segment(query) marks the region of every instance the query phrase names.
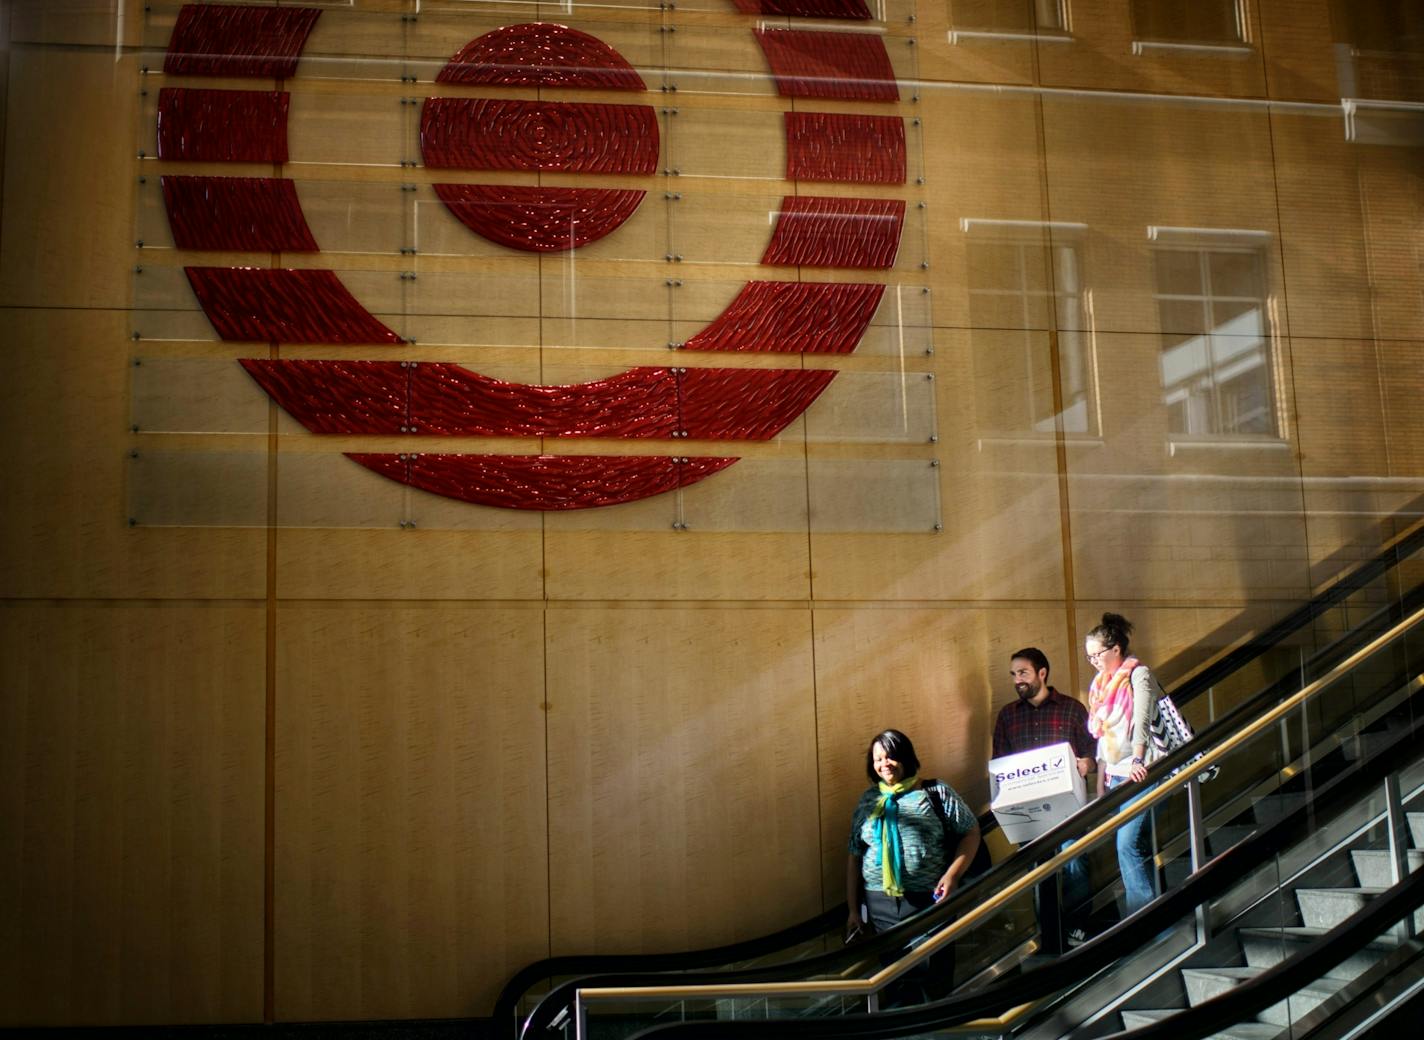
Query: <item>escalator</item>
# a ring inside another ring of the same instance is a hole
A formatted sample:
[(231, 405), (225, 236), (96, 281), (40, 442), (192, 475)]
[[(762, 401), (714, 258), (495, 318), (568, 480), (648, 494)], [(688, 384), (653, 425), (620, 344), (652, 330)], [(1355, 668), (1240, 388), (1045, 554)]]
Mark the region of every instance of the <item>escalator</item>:
[[(1159, 784), (1151, 796), (1168, 896), (1090, 944), (1051, 963), (1036, 955), (1042, 943), (1032, 905), (1034, 884), (1052, 877), (1069, 856), (1051, 854), (1067, 839), (1092, 860), (1102, 884), (1094, 908), (1107, 921), (1116, 897), (1112, 843), (1122, 804), (1135, 792), (1115, 791), (930, 911), (860, 947), (839, 948), (842, 907), (780, 934), (737, 946), (668, 957), (558, 958), (533, 965), (511, 981), (496, 1008), (496, 1025), (524, 1021), (524, 1035), (540, 1040), (560, 1035), (613, 1036), (668, 1022), (708, 1023), (727, 1031), (756, 1028), (757, 1019), (790, 1030), (855, 1026), (868, 1009), (884, 1029), (908, 1013), (929, 1015), (945, 1003), (915, 1000), (913, 982), (944, 959), (927, 956), (953, 943), (955, 999), (983, 1008), (985, 996), (1004, 990), (1022, 999), (974, 1028), (937, 1021), (933, 1028), (969, 1036), (1047, 1035), (1076, 1015), (1075, 1035), (1104, 1035), (1124, 1025), (1146, 1028), (1265, 971), (1272, 955), (1264, 932), (1281, 927), (1278, 962), (1290, 944), (1309, 945), (1332, 919), (1321, 906), (1353, 907), (1374, 901), (1380, 858), (1367, 837), (1331, 866), (1320, 863), (1298, 888), (1340, 893), (1304, 896), (1309, 904), (1271, 923), (1257, 900), (1235, 909), (1255, 915), (1243, 925), (1226, 909), (1246, 896), (1215, 893), (1224, 908), (1198, 901), (1182, 908), (1183, 892), (1203, 893), (1202, 877), (1243, 877), (1247, 869), (1238, 852), (1290, 820), (1319, 813), (1318, 792), (1371, 765), (1380, 749), (1421, 717), (1416, 697), (1424, 627), (1414, 625), (1424, 594), (1424, 530), (1421, 526), (1260, 635), (1205, 665), (1172, 692), (1200, 733), (1190, 752), (1207, 751), (1224, 767), (1223, 778), (1202, 787), (1187, 781), (1200, 766)], [(1134, 963), (1140, 979), (1121, 993), (1123, 928), (1150, 913), (1159, 940), (1148, 947), (1162, 964)], [(1073, 986), (1059, 985), (1027, 1000), (1024, 982), (1074, 966)], [(1154, 781), (1186, 764), (1184, 751), (1153, 768)], [(1310, 992), (1327, 1005), (1342, 988), (1324, 981)], [(1419, 860), (1389, 853), (1391, 869)], [(885, 1010), (896, 1002), (920, 1005), (903, 1011)], [(1178, 907), (1167, 928), (1162, 907)], [(1097, 977), (1114, 964), (1113, 983)]]

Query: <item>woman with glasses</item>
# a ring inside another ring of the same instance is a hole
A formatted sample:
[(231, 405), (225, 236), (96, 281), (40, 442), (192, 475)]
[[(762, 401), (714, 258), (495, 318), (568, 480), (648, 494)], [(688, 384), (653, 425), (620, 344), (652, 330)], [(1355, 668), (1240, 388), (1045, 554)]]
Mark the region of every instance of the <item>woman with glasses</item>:
[[(1128, 653), (1132, 624), (1119, 614), (1104, 613), (1100, 623), (1085, 636), (1085, 651), (1096, 672), (1088, 695), (1088, 731), (1098, 739), (1097, 796), (1126, 783), (1141, 783), (1147, 776), (1147, 757), (1150, 746), (1149, 719), (1159, 689), (1149, 667)], [(1129, 915), (1152, 901), (1158, 893), (1152, 815), (1149, 810), (1118, 828), (1117, 849)]]

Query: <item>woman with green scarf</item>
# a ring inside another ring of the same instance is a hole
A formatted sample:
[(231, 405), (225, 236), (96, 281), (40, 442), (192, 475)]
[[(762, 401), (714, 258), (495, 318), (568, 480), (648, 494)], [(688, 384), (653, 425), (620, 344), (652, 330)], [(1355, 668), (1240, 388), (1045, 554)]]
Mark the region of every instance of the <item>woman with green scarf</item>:
[[(960, 796), (944, 781), (918, 778), (920, 764), (909, 736), (890, 728), (874, 738), (866, 751), (866, 771), (872, 785), (861, 797), (852, 819), (846, 880), (849, 915), (846, 928), (847, 941), (861, 933), (887, 929), (952, 893), (972, 862), (981, 840), (976, 818)], [(869, 922), (862, 918), (862, 904)]]

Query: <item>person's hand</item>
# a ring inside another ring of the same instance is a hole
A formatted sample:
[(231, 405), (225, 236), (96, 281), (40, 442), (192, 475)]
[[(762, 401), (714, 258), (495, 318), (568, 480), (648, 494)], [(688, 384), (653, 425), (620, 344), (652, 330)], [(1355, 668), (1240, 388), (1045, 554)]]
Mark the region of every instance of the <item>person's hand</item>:
[(956, 887), (956, 882), (947, 871), (939, 880), (933, 892), (933, 899), (937, 902), (942, 900), (952, 894)]
[(1137, 782), (1145, 780), (1148, 771), (1146, 765), (1139, 763), (1133, 763), (1128, 774), (1130, 780)]
[(850, 912), (843, 933), (843, 941), (848, 944), (861, 938), (865, 930), (865, 926), (861, 919), (858, 906)]
[(1092, 758), (1076, 758), (1076, 764), (1080, 776), (1086, 778), (1090, 773), (1092, 766)]

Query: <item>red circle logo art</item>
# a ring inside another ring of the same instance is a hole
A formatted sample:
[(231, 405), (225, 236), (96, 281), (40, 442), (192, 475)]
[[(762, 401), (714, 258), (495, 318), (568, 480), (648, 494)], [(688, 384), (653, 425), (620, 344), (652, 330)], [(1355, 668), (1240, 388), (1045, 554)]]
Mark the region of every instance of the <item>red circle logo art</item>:
[[(827, 369), (647, 366), (578, 385), (550, 386), (506, 382), (445, 362), (250, 358), (242, 366), (278, 404), (311, 432), (352, 435), (582, 437), (720, 441), (771, 439), (804, 412), (837, 374)], [(658, 115), (650, 105), (439, 95), (422, 103), (419, 132), (422, 163), (431, 170), (577, 174), (589, 186), (559, 187), (438, 180), (431, 187), (445, 207), (468, 231), (507, 249), (541, 253), (574, 250), (615, 233), (643, 204), (647, 190), (601, 186), (599, 177), (656, 175), (661, 148)], [(539, 510), (579, 509), (628, 502), (685, 487), (733, 464), (735, 456), (352, 453), (348, 457), (387, 478), (440, 495), (489, 506)], [(293, 344), (402, 345), (406, 341), (362, 306), (333, 270), (190, 266), (184, 270), (203, 310), (222, 340)], [(878, 283), (755, 280), (747, 283), (719, 317), (681, 346), (688, 351), (850, 353), (864, 333), (885, 289)], [(643, 77), (614, 49), (590, 34), (551, 22), (503, 26), (471, 41), (447, 62), (436, 81), (450, 85), (645, 92)], [(164, 175), (160, 183), (177, 248), (319, 253), (290, 179)], [(167, 74), (291, 78), (320, 10), (288, 7), (188, 4), (178, 13), (165, 62)], [(288, 95), (281, 91), (165, 87), (157, 104), (159, 159), (286, 163)], [(904, 217), (904, 200), (791, 194), (782, 201), (763, 265), (883, 269), (893, 265)], [(896, 101), (899, 93), (881, 38), (877, 34), (760, 29), (754, 33), (782, 96)], [(905, 126), (897, 115), (785, 112), (788, 180), (904, 184)], [(778, 14), (868, 19), (859, 0), (775, 0)]]

